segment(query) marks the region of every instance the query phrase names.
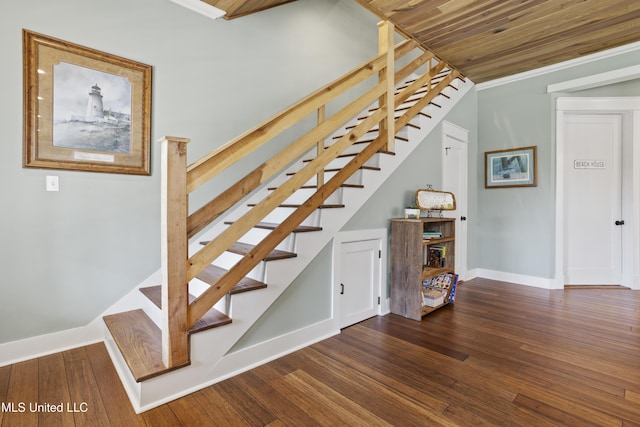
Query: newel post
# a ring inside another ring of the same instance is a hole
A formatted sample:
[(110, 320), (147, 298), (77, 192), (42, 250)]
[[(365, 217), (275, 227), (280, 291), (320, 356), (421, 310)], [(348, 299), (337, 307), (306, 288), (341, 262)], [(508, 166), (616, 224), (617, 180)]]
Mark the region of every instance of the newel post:
[(188, 207), (186, 146), (190, 139), (173, 137), (164, 137), (160, 140), (161, 146), (161, 190), (162, 194), (161, 209), (162, 304), (162, 336), (163, 360), (167, 368), (183, 365), (189, 362), (187, 324), (188, 298), (187, 279), (188, 244), (187, 233), (187, 223)]
[(395, 148), (395, 103), (394, 99), (395, 85), (395, 61), (394, 38), (395, 28), (393, 23), (386, 21), (378, 23), (379, 33), (379, 54), (386, 53), (386, 67), (379, 72), (379, 82), (386, 82), (386, 92), (379, 100), (379, 107), (386, 110), (386, 117), (379, 123), (379, 134), (386, 136), (386, 149), (393, 152)]

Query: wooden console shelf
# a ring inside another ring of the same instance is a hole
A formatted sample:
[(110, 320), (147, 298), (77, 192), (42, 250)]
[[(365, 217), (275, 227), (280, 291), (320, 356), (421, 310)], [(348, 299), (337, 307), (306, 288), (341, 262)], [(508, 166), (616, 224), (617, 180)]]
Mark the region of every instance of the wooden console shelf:
[[(435, 218), (401, 219), (391, 219), (391, 312), (415, 320), (421, 320), (423, 316), (449, 303), (454, 286), (455, 246), (455, 218)], [(423, 282), (439, 281), (444, 278), (452, 279), (451, 286), (443, 289), (444, 301), (432, 307), (423, 302)]]

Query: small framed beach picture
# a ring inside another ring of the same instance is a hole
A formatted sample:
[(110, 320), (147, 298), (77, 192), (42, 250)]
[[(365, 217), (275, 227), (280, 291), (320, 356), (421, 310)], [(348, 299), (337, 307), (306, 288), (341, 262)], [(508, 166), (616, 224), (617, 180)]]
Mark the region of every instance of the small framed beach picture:
[(526, 187), (537, 186), (536, 146), (522, 148), (485, 152), (485, 188)]
[(24, 117), (23, 128), (23, 167), (44, 168), (145, 175), (150, 175), (151, 66), (29, 31), (23, 30)]

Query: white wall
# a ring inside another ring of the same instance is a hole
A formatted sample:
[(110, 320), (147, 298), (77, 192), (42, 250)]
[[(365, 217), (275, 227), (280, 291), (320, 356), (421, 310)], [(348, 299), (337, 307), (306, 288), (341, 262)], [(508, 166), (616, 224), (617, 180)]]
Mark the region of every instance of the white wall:
[[(159, 155), (155, 141), (164, 135), (190, 137), (189, 161), (222, 144), (373, 56), (377, 50), (377, 18), (351, 0), (302, 0), (234, 21), (213, 21), (166, 0), (27, 0), (0, 3), (0, 54), (3, 59), (0, 75), (0, 119), (3, 149), (0, 164), (0, 264), (0, 344), (86, 325), (159, 268)], [(152, 154), (152, 175), (148, 177), (22, 168), (22, 73), (21, 32), (23, 28), (148, 64), (153, 66)], [(60, 192), (50, 194), (44, 191), (46, 174), (60, 177)], [(207, 191), (219, 191), (222, 184), (209, 186)], [(245, 163), (260, 162), (257, 157)]]

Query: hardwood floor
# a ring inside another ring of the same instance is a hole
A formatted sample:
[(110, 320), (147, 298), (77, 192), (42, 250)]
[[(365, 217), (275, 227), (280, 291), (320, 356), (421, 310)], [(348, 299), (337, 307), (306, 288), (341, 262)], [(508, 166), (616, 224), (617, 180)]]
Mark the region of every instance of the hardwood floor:
[[(419, 322), (392, 315), (370, 319), (348, 328), (339, 335), (140, 415), (134, 414), (102, 343), (0, 368), (0, 426), (267, 426), (399, 425), (404, 426), (640, 426), (640, 292), (621, 288), (546, 290), (478, 279), (460, 285), (456, 303), (431, 314)], [(63, 412), (50, 412), (51, 408), (62, 403)]]

